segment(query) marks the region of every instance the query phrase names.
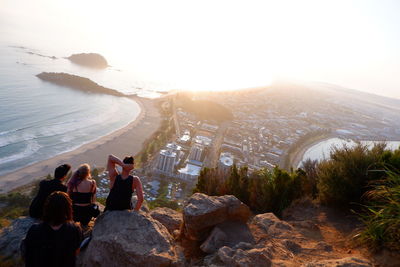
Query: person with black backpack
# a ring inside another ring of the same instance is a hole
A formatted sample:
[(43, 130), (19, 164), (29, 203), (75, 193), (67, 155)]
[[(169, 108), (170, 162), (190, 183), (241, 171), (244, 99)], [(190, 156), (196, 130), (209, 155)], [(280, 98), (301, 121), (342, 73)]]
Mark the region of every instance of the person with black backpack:
[(63, 182), (66, 179), (67, 175), (71, 168), (70, 164), (65, 164), (58, 166), (55, 170), (54, 175), (54, 179), (50, 180), (42, 180), (39, 185), (39, 189), (38, 193), (32, 201), (29, 210), (29, 216), (36, 219), (41, 219), (42, 215), (43, 209), (44, 204), (48, 196), (52, 193), (56, 191), (67, 192), (67, 186), (64, 185)]
[(72, 207), (72, 201), (66, 193), (59, 191), (55, 191), (47, 199), (44, 206), (42, 218), (43, 222), (31, 226), (23, 242), (24, 258), (26, 267), (71, 267), (75, 266), (76, 256), (78, 254), (80, 245), (83, 237), (81, 228), (73, 222)]

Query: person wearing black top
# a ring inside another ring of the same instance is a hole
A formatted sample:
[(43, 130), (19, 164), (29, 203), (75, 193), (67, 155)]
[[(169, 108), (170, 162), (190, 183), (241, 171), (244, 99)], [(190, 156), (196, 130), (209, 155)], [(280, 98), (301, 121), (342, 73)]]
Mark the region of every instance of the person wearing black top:
[[(130, 210), (133, 208), (131, 202), (132, 193), (136, 190), (137, 198), (137, 202), (134, 208), (135, 212), (139, 210), (143, 202), (143, 194), (142, 185), (139, 177), (130, 175), (130, 173), (134, 167), (134, 160), (132, 156), (128, 157), (125, 157), (123, 161), (112, 155), (108, 157), (107, 169), (109, 173), (110, 183), (110, 189), (111, 189), (106, 201), (106, 206), (105, 210)], [(116, 169), (116, 165), (123, 167), (120, 174)]]
[(64, 192), (56, 191), (51, 194), (46, 200), (43, 211), (43, 223), (32, 225), (28, 231), (24, 242), (25, 256), (25, 267), (71, 267), (75, 266), (76, 255), (79, 253), (79, 247), (83, 237), (80, 227), (76, 225), (72, 222), (72, 202), (68, 195)]
[(100, 211), (95, 203), (96, 197), (96, 192), (97, 188), (95, 180), (92, 179), (90, 172), (90, 166), (87, 164), (81, 164), (78, 169), (72, 176), (68, 184), (68, 193), (71, 198), (73, 202), (73, 217), (75, 222), (80, 222), (81, 226), (86, 229), (92, 217), (96, 217), (99, 215)]
[(38, 219), (42, 217), (43, 206), (45, 202), (47, 197), (53, 192), (58, 191), (67, 192), (67, 186), (64, 185), (63, 182), (71, 168), (70, 164), (64, 164), (59, 166), (55, 170), (54, 179), (50, 180), (42, 180), (39, 185), (39, 189), (38, 193), (32, 201), (29, 209), (29, 213), (30, 217)]

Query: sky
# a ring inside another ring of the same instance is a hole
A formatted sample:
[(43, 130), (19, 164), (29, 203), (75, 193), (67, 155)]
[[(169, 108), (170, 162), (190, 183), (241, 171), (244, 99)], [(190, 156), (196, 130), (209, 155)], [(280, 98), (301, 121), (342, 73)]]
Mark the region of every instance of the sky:
[(36, 48), (55, 53), (84, 52), (98, 52), (104, 55), (111, 64), (119, 67), (135, 69), (147, 77), (174, 83), (187, 88), (215, 90), (244, 88), (267, 85), (274, 81), (284, 79), (300, 81), (314, 81), (332, 83), (345, 87), (393, 97), (400, 98), (400, 1), (394, 0), (343, 0), (325, 1), (321, 0), (289, 1), (236, 1), (208, 0), (198, 1), (127, 1), (73, 0), (63, 1), (41, 0), (34, 1), (12, 0), (2, 0), (0, 4), (0, 41), (21, 45), (28, 44)]

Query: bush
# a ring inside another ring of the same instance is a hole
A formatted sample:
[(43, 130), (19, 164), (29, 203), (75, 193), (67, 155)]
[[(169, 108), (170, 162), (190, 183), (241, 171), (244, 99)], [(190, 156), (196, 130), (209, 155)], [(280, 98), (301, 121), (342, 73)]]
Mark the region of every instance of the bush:
[(0, 202), (6, 205), (0, 209), (0, 228), (8, 225), (10, 220), (15, 219), (19, 217), (28, 215), (28, 209), (31, 201), (31, 197), (20, 193), (10, 193), (6, 195), (0, 195)]
[(233, 166), (230, 172), (226, 174), (220, 171), (216, 168), (212, 169), (204, 168), (200, 174), (194, 192), (200, 192), (209, 195), (221, 195), (230, 194), (235, 196), (250, 207), (256, 213), (272, 212), (280, 216), (283, 209), (290, 205), (293, 200), (301, 195), (301, 180), (304, 173), (300, 171), (289, 173), (277, 167), (274, 170), (262, 169), (253, 173), (249, 177), (247, 167), (238, 168)]
[(317, 186), (320, 200), (323, 204), (339, 207), (348, 207), (351, 202), (359, 203), (363, 194), (368, 190), (370, 181), (382, 179), (382, 172), (372, 172), (376, 169), (381, 169), (385, 161), (383, 156), (386, 154), (387, 159), (392, 158), (392, 154), (385, 150), (385, 144), (377, 144), (370, 151), (366, 145), (359, 144), (352, 148), (346, 147), (341, 149), (337, 148), (333, 149), (330, 155), (331, 159), (323, 161), (318, 165), (317, 170), (318, 182)]
[(384, 247), (396, 251), (400, 251), (400, 173), (398, 172), (387, 171), (387, 178), (374, 183), (372, 190), (368, 191), (364, 196), (368, 203), (366, 207), (365, 213), (361, 214), (361, 218), (366, 227), (356, 236), (360, 242), (375, 250)]

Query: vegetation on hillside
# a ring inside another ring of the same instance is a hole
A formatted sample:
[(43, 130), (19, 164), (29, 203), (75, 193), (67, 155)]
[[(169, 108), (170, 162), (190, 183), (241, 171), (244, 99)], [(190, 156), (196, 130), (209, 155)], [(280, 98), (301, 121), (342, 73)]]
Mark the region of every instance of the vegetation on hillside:
[(379, 248), (386, 247), (394, 251), (400, 251), (400, 174), (388, 170), (384, 179), (374, 182), (371, 190), (364, 194), (364, 197), (367, 202), (364, 212), (360, 214), (363, 222), (365, 226), (363, 230), (356, 236), (360, 242), (368, 246), (373, 250), (378, 250)]
[(235, 196), (250, 207), (256, 213), (272, 212), (279, 216), (284, 209), (289, 206), (292, 201), (300, 196), (302, 191), (302, 181), (305, 177), (304, 172), (300, 171), (289, 173), (277, 167), (273, 170), (263, 169), (254, 172), (249, 175), (246, 167), (239, 168), (234, 165), (228, 173), (221, 172), (217, 167), (212, 169), (204, 168), (201, 172), (196, 185), (194, 192), (199, 192), (211, 195), (221, 195), (230, 194)]
[(330, 153), (331, 158), (320, 162), (308, 160), (303, 163), (302, 168), (295, 171), (288, 172), (277, 167), (272, 170), (264, 169), (248, 174), (247, 167), (239, 167), (233, 166), (229, 172), (225, 173), (217, 169), (204, 168), (200, 174), (194, 192), (200, 192), (210, 195), (218, 195), (231, 194), (236, 196), (256, 213), (272, 212), (279, 216), (283, 210), (291, 204), (293, 200), (307, 195), (326, 205), (345, 210), (353, 209), (357, 211), (365, 227), (357, 237), (363, 243), (372, 248), (380, 248), (384, 247), (395, 250), (400, 250), (400, 149), (393, 151), (386, 149), (386, 145), (382, 143), (369, 148), (365, 145), (359, 144), (353, 147), (336, 148)]
[(191, 113), (197, 116), (201, 120), (214, 120), (218, 122), (233, 120), (233, 115), (230, 109), (218, 103), (208, 100), (202, 100), (200, 99), (194, 100), (187, 95), (183, 93), (176, 94), (176, 103), (177, 107), (180, 107), (187, 112)]

